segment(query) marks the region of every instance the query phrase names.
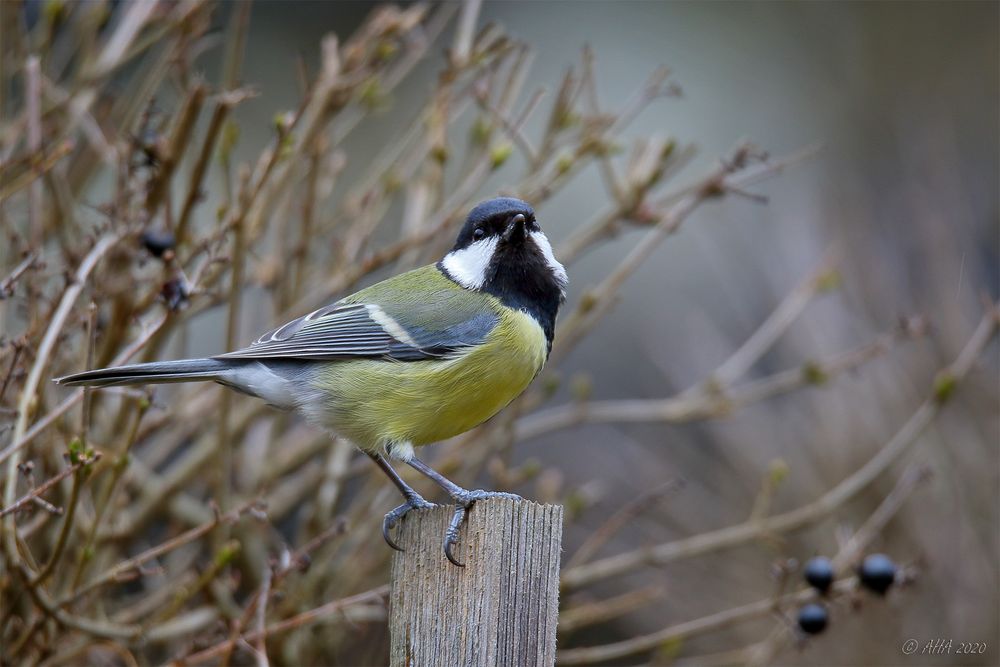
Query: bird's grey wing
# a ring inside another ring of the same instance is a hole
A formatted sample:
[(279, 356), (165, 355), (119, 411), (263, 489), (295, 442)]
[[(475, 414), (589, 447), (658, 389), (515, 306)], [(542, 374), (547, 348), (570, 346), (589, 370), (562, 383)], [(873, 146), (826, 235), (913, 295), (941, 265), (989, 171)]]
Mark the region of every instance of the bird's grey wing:
[(296, 359), (333, 360), (357, 358), (380, 358), (409, 361), (442, 357), (461, 349), (482, 342), (497, 323), (498, 317), (492, 312), (476, 311), (463, 314), (453, 312), (443, 327), (407, 327), (380, 306), (373, 304), (337, 302), (294, 320), (264, 335), (248, 347), (214, 357), (218, 359)]

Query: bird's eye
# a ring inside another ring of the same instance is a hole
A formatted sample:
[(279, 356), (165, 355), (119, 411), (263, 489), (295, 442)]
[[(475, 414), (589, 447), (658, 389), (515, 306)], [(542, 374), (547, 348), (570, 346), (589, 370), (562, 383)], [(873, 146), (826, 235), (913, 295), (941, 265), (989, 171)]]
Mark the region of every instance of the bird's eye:
[(485, 237), (486, 233), (483, 228), (476, 228), (473, 233), (473, 237), (475, 240), (479, 240)]

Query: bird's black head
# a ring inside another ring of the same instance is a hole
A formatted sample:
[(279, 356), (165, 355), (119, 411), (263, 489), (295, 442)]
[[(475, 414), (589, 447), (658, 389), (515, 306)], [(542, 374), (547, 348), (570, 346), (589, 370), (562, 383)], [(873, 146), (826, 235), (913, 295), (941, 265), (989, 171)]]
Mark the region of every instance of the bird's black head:
[(464, 288), (478, 290), (494, 295), (510, 307), (522, 310), (533, 316), (542, 325), (551, 346), (555, 317), (564, 297), (567, 280), (565, 269), (554, 257), (550, 243), (540, 228), (531, 205), (516, 198), (500, 197), (483, 202), (472, 209), (452, 249), (439, 264), (440, 269), (450, 278)]

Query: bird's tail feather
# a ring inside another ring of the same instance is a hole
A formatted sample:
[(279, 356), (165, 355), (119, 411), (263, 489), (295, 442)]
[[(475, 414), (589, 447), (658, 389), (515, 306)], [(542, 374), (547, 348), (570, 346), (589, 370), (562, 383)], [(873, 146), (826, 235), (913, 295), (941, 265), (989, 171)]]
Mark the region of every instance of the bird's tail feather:
[(108, 386), (195, 381), (209, 381), (221, 378), (234, 364), (230, 361), (203, 358), (182, 360), (146, 363), (92, 370), (63, 377), (53, 380), (58, 384), (70, 386)]

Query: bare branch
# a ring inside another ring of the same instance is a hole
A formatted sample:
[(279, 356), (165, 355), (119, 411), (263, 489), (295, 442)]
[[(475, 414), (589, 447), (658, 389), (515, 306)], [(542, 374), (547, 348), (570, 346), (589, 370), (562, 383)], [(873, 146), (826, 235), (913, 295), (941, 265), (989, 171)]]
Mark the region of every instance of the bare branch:
[(197, 664), (207, 661), (229, 650), (240, 641), (250, 644), (264, 638), (285, 632), (289, 630), (313, 623), (340, 612), (350, 606), (367, 602), (375, 602), (383, 600), (388, 593), (388, 585), (336, 600), (268, 626), (262, 631), (254, 631), (239, 638), (227, 640), (211, 647), (185, 656), (170, 664), (178, 666)]
[(0, 509), (0, 517), (16, 512), (26, 504), (37, 499), (51, 488), (63, 480), (74, 474), (77, 470), (83, 466), (97, 462), (101, 457), (101, 452), (95, 452), (93, 456), (84, 458), (68, 467), (53, 477), (33, 489), (28, 493), (23, 496), (10, 506)]
[[(800, 528), (828, 515), (854, 497), (876, 479), (914, 443), (938, 413), (943, 405), (938, 396), (932, 394), (866, 464), (811, 503), (785, 513), (701, 534), (696, 536), (624, 553), (565, 570), (562, 576), (562, 585), (565, 590), (572, 590), (599, 580), (624, 574), (644, 565), (660, 565), (683, 558), (687, 558), (751, 541), (765, 535), (786, 532)], [(960, 381), (970, 370), (974, 362), (995, 334), (1000, 320), (1000, 309), (994, 304), (991, 310), (984, 316), (956, 360), (943, 371), (955, 382)]]
[(730, 386), (721, 386), (710, 383), (681, 392), (674, 396), (656, 399), (631, 399), (577, 402), (538, 411), (518, 419), (515, 426), (515, 440), (527, 440), (561, 429), (584, 424), (603, 423), (659, 422), (680, 423), (728, 415), (742, 407), (810, 385), (821, 385), (886, 353), (898, 342), (920, 337), (925, 334), (926, 328), (917, 323), (917, 327), (908, 325), (878, 337), (874, 341), (843, 352), (826, 360), (809, 361), (801, 366)]

